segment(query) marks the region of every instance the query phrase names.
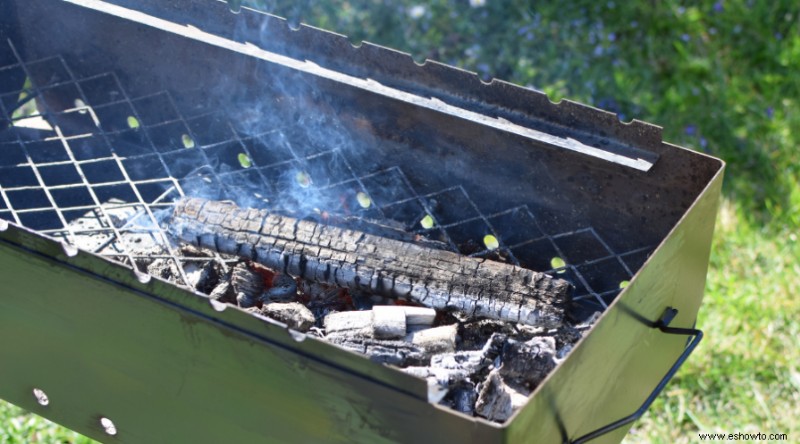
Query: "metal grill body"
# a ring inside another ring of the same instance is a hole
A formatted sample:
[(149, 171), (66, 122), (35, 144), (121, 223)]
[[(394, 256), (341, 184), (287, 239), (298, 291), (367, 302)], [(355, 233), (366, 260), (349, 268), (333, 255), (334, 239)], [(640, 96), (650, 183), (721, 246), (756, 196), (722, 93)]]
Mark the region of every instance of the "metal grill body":
[[(101, 440), (127, 442), (254, 442), (268, 438), (282, 442), (336, 441), (559, 442), (575, 438), (634, 411), (682, 349), (684, 341), (659, 334), (651, 325), (669, 305), (680, 311), (673, 325), (692, 326), (701, 301), (723, 169), (720, 161), (662, 142), (659, 128), (638, 121), (623, 125), (611, 114), (566, 101), (554, 105), (544, 95), (496, 80), (486, 85), (473, 74), (432, 62), (419, 67), (408, 55), (368, 44), (355, 49), (344, 37), (303, 26), (294, 31), (281, 19), (247, 10), (234, 15), (221, 2), (156, 1), (30, 0), (4, 2), (0, 9), (0, 181), (0, 333), (19, 340), (0, 345), (0, 397)], [(501, 426), (429, 404), (424, 382), (234, 308), (224, 308), (189, 290), (146, 275), (132, 243), (148, 243), (186, 279), (185, 266), (196, 260), (171, 247), (159, 225), (162, 212), (183, 195), (197, 195), (304, 216), (326, 212), (346, 221), (389, 220), (462, 254), (492, 257), (479, 239), (493, 235), (506, 261), (569, 280), (576, 288), (571, 316), (579, 320), (603, 310), (602, 319), (511, 420)], [(31, 393), (35, 387), (46, 391), (51, 402), (42, 407)], [(99, 418), (113, 419), (117, 434), (109, 436)], [(623, 430), (603, 437), (609, 442), (620, 441)], [(359, 205), (359, 195), (370, 197), (370, 206)]]

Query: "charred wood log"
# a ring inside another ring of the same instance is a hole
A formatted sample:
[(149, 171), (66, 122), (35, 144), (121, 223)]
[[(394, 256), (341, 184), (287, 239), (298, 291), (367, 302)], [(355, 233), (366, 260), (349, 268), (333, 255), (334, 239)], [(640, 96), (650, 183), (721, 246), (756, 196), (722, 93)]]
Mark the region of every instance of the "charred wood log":
[(383, 340), (372, 338), (358, 337), (354, 337), (347, 335), (327, 335), (326, 339), (331, 342), (342, 347), (365, 355), (372, 361), (382, 363), (403, 367), (411, 365), (423, 365), (428, 363), (431, 357), (431, 353), (420, 346), (401, 340)]
[(545, 274), (502, 263), (467, 256), (336, 227), (274, 214), (265, 210), (243, 209), (229, 203), (193, 198), (178, 201), (167, 227), (178, 240), (227, 254), (233, 254), (294, 276), (353, 289), (410, 299), (432, 308), (461, 311), (471, 316), (489, 318), (551, 328), (561, 325), (571, 290), (569, 282), (552, 278)]

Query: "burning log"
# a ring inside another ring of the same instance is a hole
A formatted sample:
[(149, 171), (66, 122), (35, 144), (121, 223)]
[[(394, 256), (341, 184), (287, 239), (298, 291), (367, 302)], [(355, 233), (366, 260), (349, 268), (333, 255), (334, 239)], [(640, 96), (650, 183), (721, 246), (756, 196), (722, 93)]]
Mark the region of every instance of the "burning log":
[(561, 326), (571, 287), (568, 282), (515, 266), (380, 237), (360, 232), (274, 214), (265, 210), (243, 209), (229, 203), (187, 197), (177, 203), (169, 223), (169, 231), (181, 241), (244, 258), (291, 275), (324, 283), (401, 298), (406, 298), (435, 309), (456, 310), (470, 315), (551, 328)]
[(403, 367), (410, 365), (422, 365), (430, 360), (431, 354), (422, 348), (402, 340), (382, 340), (371, 338), (363, 338), (343, 336), (326, 336), (326, 339), (335, 344), (347, 349), (367, 356), (371, 361)]

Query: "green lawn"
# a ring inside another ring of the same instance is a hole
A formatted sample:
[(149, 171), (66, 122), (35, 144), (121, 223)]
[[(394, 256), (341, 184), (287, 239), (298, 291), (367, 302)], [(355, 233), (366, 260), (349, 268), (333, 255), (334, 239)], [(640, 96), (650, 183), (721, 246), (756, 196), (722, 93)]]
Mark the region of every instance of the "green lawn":
[[(699, 321), (707, 336), (682, 370), (627, 438), (629, 442), (696, 442), (700, 431), (787, 433), (790, 441), (800, 441), (800, 352), (795, 342), (800, 335), (800, 148), (800, 10), (795, 1), (708, 1), (690, 6), (671, 0), (644, 2), (602, 1), (555, 2), (438, 0), (429, 2), (358, 0), (346, 2), (268, 1), (274, 12), (352, 36), (353, 41), (368, 40), (411, 52), (417, 60), (431, 58), (477, 71), (484, 78), (496, 77), (545, 90), (553, 99), (570, 98), (618, 113), (623, 120), (640, 119), (664, 126), (665, 140), (707, 152), (728, 161), (723, 203), (715, 237), (707, 290)], [(12, 426), (0, 432), (0, 442), (82, 442), (72, 434), (5, 404), (0, 404), (0, 423)]]
[(49, 444), (62, 443), (85, 444), (94, 443), (94, 441), (75, 432), (66, 429), (8, 403), (0, 400), (0, 444), (19, 444), (40, 443)]

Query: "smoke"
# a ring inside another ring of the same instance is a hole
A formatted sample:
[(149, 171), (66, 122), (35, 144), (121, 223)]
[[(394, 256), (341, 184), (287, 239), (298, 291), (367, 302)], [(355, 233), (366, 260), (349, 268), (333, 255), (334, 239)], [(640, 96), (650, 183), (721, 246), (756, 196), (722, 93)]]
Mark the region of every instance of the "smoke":
[[(340, 119), (337, 104), (320, 89), (308, 75), (293, 71), (289, 68), (241, 56), (237, 65), (230, 66), (211, 95), (218, 97), (238, 143), (196, 147), (202, 154), (203, 165), (196, 166), (180, 181), (184, 195), (219, 200), (230, 200), (242, 207), (267, 208), (300, 217), (329, 213), (346, 214), (368, 208), (371, 202), (357, 180), (357, 173), (347, 161), (363, 149)], [(287, 22), (245, 11), (238, 15), (233, 40), (242, 41), (279, 53), (291, 51), (274, 36), (287, 31), (276, 32), (276, 26), (289, 27)], [(252, 17), (264, 17), (254, 27)]]

